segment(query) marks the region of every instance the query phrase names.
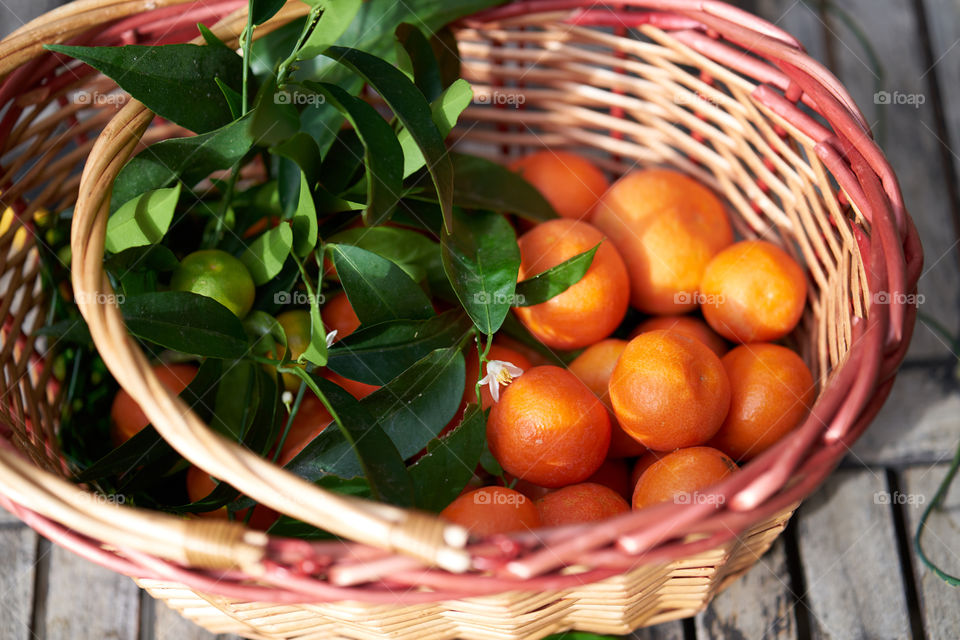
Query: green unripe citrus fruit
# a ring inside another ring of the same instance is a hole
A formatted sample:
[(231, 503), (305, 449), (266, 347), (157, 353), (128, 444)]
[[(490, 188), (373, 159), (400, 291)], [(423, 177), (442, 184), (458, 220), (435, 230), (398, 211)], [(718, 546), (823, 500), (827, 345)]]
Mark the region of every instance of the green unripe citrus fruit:
[(175, 270), (171, 279), (171, 289), (177, 291), (188, 291), (214, 299), (229, 309), (239, 318), (243, 318), (249, 311), (253, 305), (255, 293), (255, 285), (249, 272), (242, 262), (228, 253), (221, 250), (211, 249), (196, 251), (186, 256)]

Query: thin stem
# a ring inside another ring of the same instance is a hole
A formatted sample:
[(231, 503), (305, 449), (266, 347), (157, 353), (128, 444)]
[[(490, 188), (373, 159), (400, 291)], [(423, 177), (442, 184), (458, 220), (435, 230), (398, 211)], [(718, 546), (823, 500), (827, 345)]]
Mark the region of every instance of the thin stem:
[(277, 75), (277, 86), (282, 87), (286, 82), (288, 76), (296, 61), (300, 50), (307, 40), (318, 23), (321, 12), (320, 5), (315, 5), (311, 9), (308, 15), (302, 31), (290, 55), (279, 65)]
[(960, 444), (957, 449), (947, 473), (920, 519), (914, 539), (914, 548), (923, 563), (936, 575), (941, 579), (952, 586), (960, 586), (960, 577), (949, 574), (931, 561), (925, 553), (922, 546), (922, 536), (928, 519), (934, 509), (940, 507), (945, 500), (954, 479), (960, 469)]
[(253, 0), (248, 0), (248, 11), (247, 22), (243, 34), (243, 64), (242, 87), (242, 98), (241, 111), (244, 116), (248, 111), (248, 84), (253, 27), (252, 21), (253, 17)]
[(288, 436), (293, 423), (297, 415), (306, 390), (306, 385), (302, 380), (292, 407), (289, 414), (283, 431), (277, 443), (272, 459), (273, 462), (276, 462)]

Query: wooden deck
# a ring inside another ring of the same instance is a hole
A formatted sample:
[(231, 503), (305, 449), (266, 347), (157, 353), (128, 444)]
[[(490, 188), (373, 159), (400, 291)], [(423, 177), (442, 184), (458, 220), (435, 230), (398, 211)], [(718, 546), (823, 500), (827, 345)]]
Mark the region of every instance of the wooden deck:
[[(904, 369), (882, 414), (846, 458), (842, 468), (797, 513), (786, 533), (753, 569), (696, 618), (638, 631), (633, 638), (657, 640), (856, 638), (871, 639), (931, 638), (954, 640), (960, 637), (960, 589), (948, 586), (921, 565), (912, 550), (912, 536), (924, 501), (932, 497), (960, 436), (960, 386), (957, 381), (958, 361), (947, 338), (920, 322)], [(834, 0), (852, 19), (821, 8), (816, 0), (739, 0), (746, 6), (796, 35), (840, 76), (873, 124), (884, 129), (882, 141), (901, 180), (907, 203), (920, 229), (926, 253), (926, 268), (920, 283), (922, 317), (940, 323), (952, 336), (960, 335), (960, 254), (958, 250), (960, 131), (960, 0)], [(88, 563), (42, 539), (5, 513), (0, 512), (0, 638), (12, 640), (42, 639), (197, 640), (213, 638), (139, 591), (131, 581)], [(945, 513), (932, 519), (926, 541), (931, 557), (960, 574), (960, 489), (954, 491)], [(876, 66), (851, 29), (851, 23), (869, 35), (882, 69)], [(880, 91), (911, 97), (912, 104), (876, 104), (874, 94)]]

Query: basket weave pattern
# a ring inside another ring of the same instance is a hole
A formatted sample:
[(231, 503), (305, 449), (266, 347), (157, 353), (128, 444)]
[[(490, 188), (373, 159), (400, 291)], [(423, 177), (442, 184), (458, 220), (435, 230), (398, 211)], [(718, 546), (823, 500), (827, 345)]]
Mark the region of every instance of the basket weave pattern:
[[(462, 532), (428, 516), (331, 494), (294, 478), (213, 433), (154, 378), (144, 355), (126, 332), (116, 306), (102, 303), (111, 290), (101, 265), (110, 185), (123, 163), (147, 143), (183, 133), (160, 123), (136, 100), (84, 105), (70, 96), (78, 89), (107, 95), (112, 82), (40, 50), (42, 42), (108, 44), (186, 41), (194, 36), (196, 21), (208, 22), (225, 41), (235, 40), (245, 21), (245, 4), (236, 0), (178, 6), (182, 1), (81, 0), (24, 27), (0, 44), (0, 104), (8, 108), (0, 122), (0, 190), (27, 229), (40, 207), (58, 211), (76, 204), (72, 236), (74, 293), (109, 369), (137, 400), (163, 437), (193, 463), (278, 511), (332, 530), (355, 543), (316, 543), (270, 538), (233, 523), (187, 520), (98, 502), (64, 479), (71, 474), (56, 449), (55, 420), (63, 395), (32, 332), (42, 321), (44, 305), (33, 235), (18, 247), (14, 227), (0, 238), (0, 282), (12, 292), (0, 302), (4, 399), (0, 406), (0, 502), (40, 532), (90, 559), (137, 578), (145, 589), (210, 630), (266, 638), (527, 638), (572, 628), (611, 634), (692, 614), (768, 549), (800, 500), (817, 487), (882, 406), (909, 341), (917, 310), (900, 302), (915, 289), (923, 256), (891, 170), (845, 90), (785, 32), (723, 3), (686, 0), (634, 0), (609, 6), (573, 0), (533, 0), (513, 3), (467, 20), (457, 28), (464, 75), (475, 87), (475, 101), (452, 136), (464, 149), (501, 160), (544, 146), (587, 152), (614, 175), (640, 165), (669, 165), (696, 176), (726, 198), (738, 233), (779, 243), (809, 268), (809, 304), (794, 340), (820, 381), (821, 393), (808, 419), (796, 431), (717, 487), (710, 504), (662, 505), (592, 526), (574, 526), (473, 542), (464, 549)], [(306, 13), (304, 5), (289, 3), (258, 35)], [(874, 303), (881, 291), (891, 303)]]

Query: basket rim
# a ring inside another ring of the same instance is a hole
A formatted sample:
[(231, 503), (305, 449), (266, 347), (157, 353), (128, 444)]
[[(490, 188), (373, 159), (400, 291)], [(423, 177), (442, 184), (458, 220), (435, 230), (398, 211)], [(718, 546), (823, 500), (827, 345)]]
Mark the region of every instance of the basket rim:
[[(896, 302), (877, 308), (853, 326), (855, 341), (803, 425), (715, 489), (730, 507), (727, 520), (739, 523), (723, 532), (725, 520), (702, 508), (666, 504), (615, 518), (600, 526), (569, 526), (537, 534), (546, 548), (510, 562), (508, 557), (535, 542), (522, 533), (469, 546), (474, 562), (496, 548), (501, 553), (490, 584), (496, 591), (514, 590), (538, 583), (538, 576), (556, 571), (559, 559), (575, 557), (582, 549), (615, 542), (612, 553), (622, 559), (614, 574), (637, 562), (651, 562), (691, 548), (688, 543), (656, 547), (663, 536), (698, 524), (714, 526), (713, 544), (744, 528), (745, 523), (788, 508), (817, 487), (882, 406), (907, 348), (917, 309)], [(749, 37), (752, 50), (774, 60), (786, 81), (782, 95), (761, 81), (753, 97), (787, 119), (794, 118), (817, 143), (817, 153), (872, 225), (872, 233), (859, 248), (868, 261), (871, 289), (905, 293), (915, 290), (922, 258), (915, 228), (906, 211), (894, 173), (871, 137), (849, 94), (829, 71), (805, 54), (789, 34), (740, 9), (712, 0), (629, 0), (593, 5), (582, 0), (522, 0), (486, 11), (462, 22), (465, 27), (481, 27), (501, 21), (559, 11), (573, 11), (569, 19), (579, 25), (599, 24), (603, 16), (578, 9), (612, 4), (649, 12), (633, 15), (634, 22), (668, 30), (677, 16), (702, 24), (704, 32), (722, 34), (735, 44)], [(342, 517), (341, 508), (360, 519), (354, 536), (361, 544), (337, 544), (337, 549), (277, 538), (245, 540), (246, 529), (229, 526), (197, 536), (207, 542), (219, 542), (213, 561), (195, 554), (172, 553), (170, 549), (123, 547), (139, 567), (159, 576), (158, 563), (178, 562), (197, 569), (186, 572), (199, 579), (204, 569), (238, 565), (245, 576), (292, 580), (290, 573), (273, 559), (318, 558), (324, 551), (338, 555), (359, 554), (395, 569), (394, 578), (435, 586), (430, 601), (477, 595), (477, 574), (458, 576), (444, 570), (424, 570), (424, 564), (453, 564), (459, 533), (433, 528), (433, 537), (424, 545), (421, 520), (406, 531), (406, 515), (381, 505), (369, 506), (315, 489), (311, 494), (322, 497), (326, 517)], [(117, 310), (97, 304), (97, 292), (110, 290), (101, 270), (105, 209), (112, 177), (132, 151), (132, 144), (118, 142), (123, 135), (136, 140), (153, 117), (141, 104), (131, 101), (101, 134), (83, 172), (72, 234), (74, 286), (90, 303), (80, 306), (95, 338), (107, 342), (125, 331)], [(170, 425), (154, 419), (184, 408), (154, 378), (129, 338), (116, 345), (108, 367), (122, 369), (121, 384), (139, 401), (165, 438)], [(340, 571), (338, 583), (348, 585), (351, 599), (374, 600), (384, 592), (356, 580), (371, 573)], [(804, 123), (795, 102), (812, 98), (833, 130)], [(234, 464), (249, 469), (247, 460), (229, 444), (203, 434), (193, 442), (225, 453)], [(293, 581), (291, 586), (272, 586), (270, 593), (290, 591), (311, 600), (332, 598), (317, 594), (318, 579), (304, 578), (315, 586)], [(236, 486), (237, 471), (209, 456), (198, 466)], [(16, 500), (20, 513), (34, 513), (34, 522), (60, 525), (50, 510), (26, 508), (27, 501)], [(174, 441), (198, 426), (187, 419), (169, 429)], [(688, 37), (683, 43), (707, 58), (718, 53)], [(0, 466), (6, 467), (16, 455), (0, 447)], [(247, 11), (241, 7), (227, 21), (234, 27)], [(24, 28), (13, 35), (21, 39), (36, 31)], [(293, 487), (279, 475), (270, 476), (281, 486)], [(81, 0), (77, 5), (99, 6), (98, 0)], [(372, 555), (363, 545), (387, 548)], [(0, 60), (6, 59), (5, 41), (0, 44)], [(227, 0), (223, 6), (240, 6), (240, 0)], [(108, 518), (108, 511), (98, 511), (91, 517)], [(390, 602), (407, 602), (391, 592)], [(164, 0), (164, 4), (177, 5), (185, 0)], [(143, 379), (131, 381), (131, 369)], [(7, 479), (0, 477), (0, 487), (8, 488)], [(248, 559), (238, 564), (241, 549)]]

